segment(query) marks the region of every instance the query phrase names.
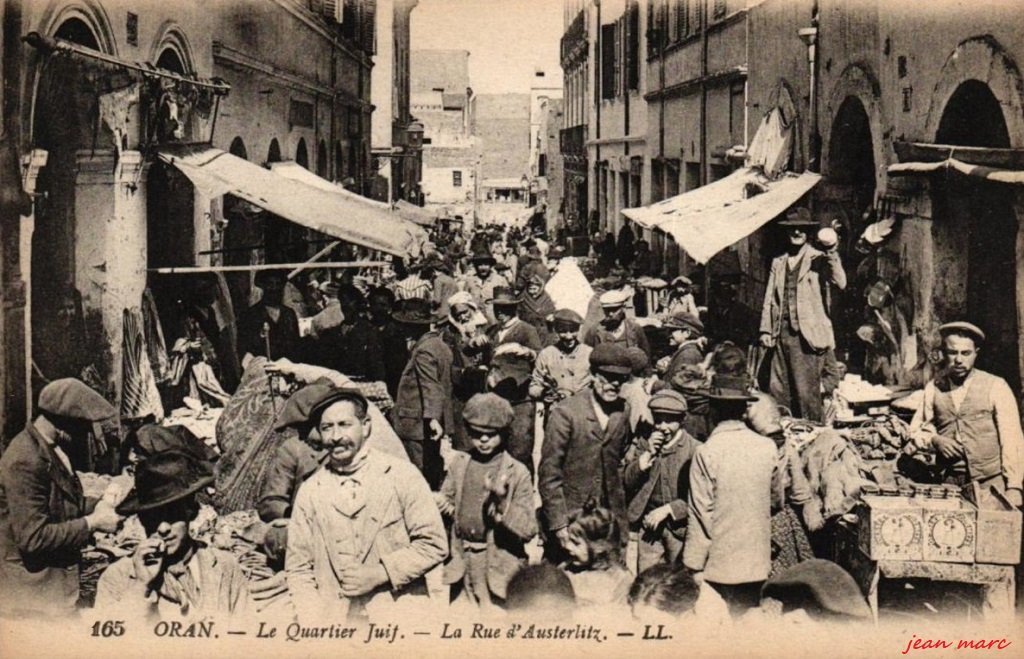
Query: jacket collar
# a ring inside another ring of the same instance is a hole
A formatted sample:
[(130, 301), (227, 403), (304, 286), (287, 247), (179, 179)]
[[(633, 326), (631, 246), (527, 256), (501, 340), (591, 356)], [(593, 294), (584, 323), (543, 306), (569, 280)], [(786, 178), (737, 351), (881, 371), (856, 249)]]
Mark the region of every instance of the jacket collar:
[(67, 494), (77, 499), (83, 495), (81, 484), (77, 476), (69, 473), (54, 451), (54, 447), (46, 440), (31, 421), (27, 426), (27, 430), (30, 436), (36, 441), (40, 448), (40, 454), (47, 463), (50, 476), (54, 483)]

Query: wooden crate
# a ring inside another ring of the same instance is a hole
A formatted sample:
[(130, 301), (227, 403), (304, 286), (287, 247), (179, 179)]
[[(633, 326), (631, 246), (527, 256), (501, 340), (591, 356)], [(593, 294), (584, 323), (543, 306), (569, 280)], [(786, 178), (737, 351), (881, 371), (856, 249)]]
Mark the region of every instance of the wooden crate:
[(969, 494), (977, 508), (977, 535), (975, 560), (980, 563), (1015, 565), (1021, 562), (1022, 513), (1008, 502), (1002, 493), (992, 488), (982, 488), (976, 483), (972, 483), (972, 490)]
[(923, 510), (924, 536), (923, 550), (924, 560), (942, 562), (970, 563), (975, 560), (975, 543), (977, 535), (977, 515), (974, 506), (969, 503), (958, 500), (955, 508), (925, 506)]
[(910, 497), (880, 496), (864, 496), (860, 512), (859, 546), (862, 552), (872, 560), (924, 560), (924, 520), (922, 506)]

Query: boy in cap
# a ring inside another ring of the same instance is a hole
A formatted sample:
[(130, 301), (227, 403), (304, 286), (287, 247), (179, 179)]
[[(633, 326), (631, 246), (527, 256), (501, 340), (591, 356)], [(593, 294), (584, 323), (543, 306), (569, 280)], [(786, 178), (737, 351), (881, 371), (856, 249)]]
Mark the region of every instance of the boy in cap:
[(682, 551), (687, 517), (687, 495), (690, 463), (700, 443), (682, 428), (687, 412), (686, 398), (680, 393), (670, 389), (663, 389), (652, 396), (648, 403), (654, 426), (649, 435), (637, 437), (627, 452), (623, 465), (623, 481), (629, 502), (627, 511), (632, 529), (640, 533), (638, 549), (638, 573), (659, 563), (675, 563)]
[(190, 524), (199, 514), (198, 493), (214, 482), (212, 466), (190, 452), (173, 449), (154, 454), (141, 462), (136, 468), (134, 488), (116, 509), (123, 515), (137, 514), (147, 536), (136, 548), (132, 555), (121, 558), (104, 571), (97, 585), (96, 610), (145, 620), (224, 618), (244, 613), (249, 603), (248, 582), (233, 554), (197, 542), (190, 536)]
[(676, 348), (675, 353), (669, 358), (664, 370), (663, 381), (670, 382), (684, 367), (702, 364), (705, 357), (703, 350), (706, 341), (703, 336), (705, 326), (697, 316), (684, 312), (678, 312), (671, 315), (661, 324), (670, 331), (669, 340), (670, 345)]
[(1024, 475), (1024, 440), (1016, 398), (1005, 380), (974, 367), (985, 336), (984, 332), (973, 324), (963, 321), (947, 323), (939, 327), (946, 368), (925, 386), (922, 404), (912, 421), (911, 432), (918, 447), (932, 446), (937, 454), (937, 463), (944, 481), (962, 486), (973, 481), (985, 488), (991, 487), (1004, 492), (1008, 501), (1019, 508), (1022, 504), (1022, 479)]
[(99, 501), (92, 512), (88, 511), (81, 483), (66, 453), (71, 443), (84, 441), (92, 424), (115, 416), (118, 412), (104, 398), (77, 379), (67, 378), (54, 381), (43, 388), (38, 399), (38, 416), (13, 438), (0, 458), (0, 592), (0, 614), (12, 616), (65, 616), (73, 613), (79, 594), (79, 566), (82, 548), (90, 543), (93, 531), (115, 532), (122, 518), (107, 500)]
[(471, 397), (464, 408), (463, 419), (472, 447), (469, 453), (456, 451), (448, 464), (448, 472), (438, 499), (441, 512), (452, 518), (450, 546), (451, 558), (445, 569), (445, 584), (462, 583), (463, 592), (468, 599), (486, 609), (505, 598), (507, 582), (526, 562), (525, 545), (537, 532), (531, 475), (526, 467), (504, 450), (513, 417), (511, 404), (491, 392)]
[(553, 331), (557, 339), (554, 345), (548, 346), (541, 350), (536, 359), (529, 389), (530, 396), (536, 400), (551, 404), (563, 400), (585, 388), (589, 383), (591, 378), (589, 357), (593, 348), (580, 342), (579, 334), (583, 321), (582, 317), (570, 309), (558, 309), (553, 315), (551, 323)]
[(598, 298), (604, 317), (598, 324), (586, 329), (583, 338), (584, 343), (593, 347), (603, 343), (613, 343), (618, 344), (625, 348), (636, 346), (643, 350), (650, 359), (651, 353), (649, 343), (643, 329), (632, 320), (626, 317), (625, 305), (631, 297), (628, 291), (621, 289), (606, 291)]

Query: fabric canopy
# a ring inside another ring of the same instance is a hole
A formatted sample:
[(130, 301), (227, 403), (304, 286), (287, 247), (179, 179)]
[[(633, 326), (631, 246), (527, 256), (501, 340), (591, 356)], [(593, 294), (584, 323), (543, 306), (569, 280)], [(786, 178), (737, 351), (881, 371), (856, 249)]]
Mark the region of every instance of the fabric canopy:
[(427, 236), (421, 227), (393, 216), (386, 205), (343, 191), (327, 189), (322, 185), (288, 177), (214, 148), (172, 147), (159, 150), (159, 157), (183, 172), (203, 194), (213, 197), (230, 194), (291, 221), (341, 240), (402, 257), (415, 257), (420, 254)]
[[(285, 161), (270, 164), (270, 170), (291, 179), (305, 183), (326, 191), (337, 193), (349, 201), (386, 212), (391, 212), (390, 206), (386, 203), (371, 199), (346, 190), (343, 186), (325, 179), (315, 174), (293, 161)], [(395, 214), (402, 219), (421, 225), (429, 226), (433, 224), (433, 219), (429, 212), (402, 200), (396, 203)]]
[(696, 261), (705, 264), (718, 252), (746, 237), (783, 212), (820, 181), (821, 175), (808, 172), (801, 174), (788, 173), (772, 181), (757, 169), (747, 167), (739, 170), (721, 180), (648, 206), (623, 210), (624, 215), (644, 228), (661, 230), (671, 235), (679, 245)]
[(953, 158), (936, 162), (910, 162), (894, 164), (888, 167), (888, 173), (894, 175), (928, 174), (940, 171), (954, 172), (962, 175), (981, 179), (993, 182), (1024, 185), (1024, 171), (1004, 169), (969, 164)]
[(595, 292), (573, 257), (568, 257), (560, 261), (556, 271), (545, 285), (545, 289), (558, 309), (567, 308), (573, 310), (583, 318), (587, 317), (590, 302)]

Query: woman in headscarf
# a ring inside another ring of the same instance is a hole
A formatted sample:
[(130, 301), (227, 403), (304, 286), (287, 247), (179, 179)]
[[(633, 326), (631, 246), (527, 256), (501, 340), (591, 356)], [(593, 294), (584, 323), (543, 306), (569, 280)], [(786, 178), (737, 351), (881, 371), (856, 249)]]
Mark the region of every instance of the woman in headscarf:
[(534, 274), (526, 283), (526, 292), (519, 305), (519, 317), (525, 322), (535, 327), (541, 339), (542, 345), (549, 345), (549, 331), (547, 325), (547, 317), (554, 313), (556, 309), (554, 302), (544, 288), (546, 281), (541, 274)]
[[(453, 357), (452, 379), (453, 383), (453, 409), (455, 419), (461, 418), (463, 405), (475, 394), (485, 392), (487, 372), (485, 362), (488, 351), (488, 343), (485, 332), (488, 323), (486, 318), (471, 294), (463, 290), (450, 296), (447, 301), (449, 309), (447, 320), (441, 330), (441, 337), (452, 351)], [(462, 424), (456, 424), (453, 449), (467, 451), (471, 448), (468, 437)]]

